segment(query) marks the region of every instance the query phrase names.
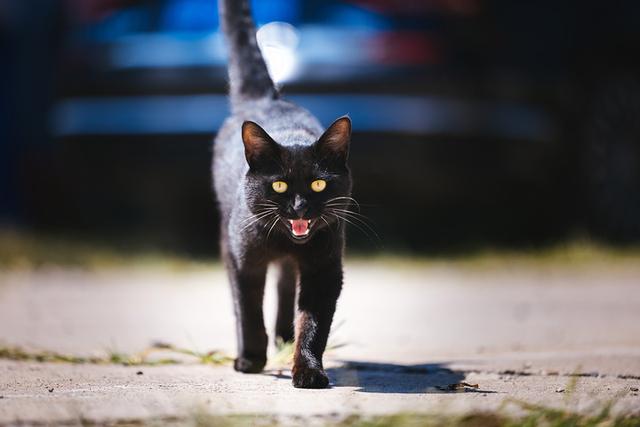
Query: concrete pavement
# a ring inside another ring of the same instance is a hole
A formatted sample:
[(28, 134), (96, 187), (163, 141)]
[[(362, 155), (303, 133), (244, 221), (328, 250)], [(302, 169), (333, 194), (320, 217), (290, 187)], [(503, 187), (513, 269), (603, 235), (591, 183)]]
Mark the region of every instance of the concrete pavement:
[[(500, 409), (509, 398), (587, 413), (613, 400), (615, 413), (640, 413), (640, 348), (640, 264), (634, 262), (571, 265), (523, 263), (480, 266), (471, 264), (358, 261), (347, 265), (345, 287), (339, 305), (330, 344), (347, 344), (328, 353), (326, 362), (333, 388), (313, 391), (293, 389), (286, 367), (272, 365), (264, 375), (238, 375), (230, 367), (195, 364), (139, 367), (82, 365), (0, 360), (0, 424), (111, 422), (126, 420), (183, 420), (198, 414), (263, 414), (278, 417), (341, 417), (351, 414), (386, 414), (400, 411), (456, 414)], [(96, 355), (111, 351), (131, 353), (140, 351), (156, 340), (199, 351), (215, 349), (234, 354), (234, 335), (230, 296), (223, 269), (215, 266), (177, 269), (158, 267), (133, 267), (88, 271), (55, 268), (2, 272), (0, 278), (0, 344), (35, 350), (43, 349), (78, 355)], [(273, 283), (269, 283), (266, 301), (267, 324), (274, 325)], [(450, 392), (448, 386), (462, 382), (480, 386), (463, 392)]]

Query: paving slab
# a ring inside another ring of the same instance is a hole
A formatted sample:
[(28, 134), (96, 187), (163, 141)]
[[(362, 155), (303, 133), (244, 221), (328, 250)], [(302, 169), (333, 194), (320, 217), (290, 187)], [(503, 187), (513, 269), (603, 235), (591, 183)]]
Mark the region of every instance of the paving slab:
[[(614, 413), (640, 414), (640, 345), (640, 266), (633, 263), (610, 265), (515, 265), (482, 267), (453, 263), (434, 264), (366, 262), (348, 263), (344, 291), (339, 304), (330, 345), (345, 344), (328, 352), (327, 365), (332, 387), (326, 390), (294, 390), (287, 367), (274, 364), (262, 375), (235, 374), (229, 365), (213, 366), (194, 363), (160, 366), (131, 366), (25, 362), (0, 359), (0, 424), (73, 424), (184, 420), (200, 414), (258, 414), (280, 417), (340, 418), (352, 414), (376, 415), (401, 412), (458, 414), (497, 410), (519, 411), (515, 400), (581, 412), (593, 411), (612, 401)], [(134, 267), (93, 271), (62, 268), (2, 272), (0, 278), (0, 345), (91, 356), (113, 351), (135, 354), (156, 340), (199, 351), (219, 350), (232, 356), (234, 349), (233, 319), (225, 272), (218, 266), (192, 268)], [(274, 286), (270, 279), (266, 299), (267, 325), (274, 325)], [(449, 390), (449, 386), (464, 382), (479, 387)]]

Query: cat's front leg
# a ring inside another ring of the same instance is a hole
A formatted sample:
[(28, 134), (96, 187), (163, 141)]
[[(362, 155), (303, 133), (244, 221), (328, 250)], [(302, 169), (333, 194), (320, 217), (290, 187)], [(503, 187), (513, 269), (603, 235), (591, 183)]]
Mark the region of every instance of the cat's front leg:
[(255, 266), (240, 268), (232, 268), (230, 272), (236, 322), (237, 335), (238, 355), (234, 363), (234, 370), (246, 373), (258, 373), (262, 371), (266, 363), (266, 356), (268, 340), (264, 324), (263, 307), (263, 301), (266, 270), (266, 266)]
[(292, 370), (293, 386), (299, 388), (324, 388), (328, 386), (329, 380), (323, 368), (322, 360), (338, 298), (342, 287), (343, 276), (341, 258), (327, 259), (320, 262), (313, 260), (304, 261), (300, 263), (300, 287), (298, 299), (298, 317), (296, 327), (296, 338), (294, 360), (294, 365)]

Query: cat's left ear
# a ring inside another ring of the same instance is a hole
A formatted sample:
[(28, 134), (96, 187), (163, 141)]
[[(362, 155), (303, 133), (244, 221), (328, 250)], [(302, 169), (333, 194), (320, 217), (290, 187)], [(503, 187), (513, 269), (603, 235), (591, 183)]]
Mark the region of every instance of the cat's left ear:
[(316, 143), (316, 148), (322, 157), (328, 157), (341, 160), (346, 163), (348, 157), (350, 140), (351, 140), (351, 119), (347, 116), (343, 116), (334, 121), (319, 139)]

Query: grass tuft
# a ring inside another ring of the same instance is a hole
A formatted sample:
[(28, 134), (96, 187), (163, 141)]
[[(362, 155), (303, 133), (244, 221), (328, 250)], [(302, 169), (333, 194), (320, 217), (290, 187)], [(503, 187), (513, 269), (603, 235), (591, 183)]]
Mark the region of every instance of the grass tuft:
[[(24, 270), (55, 266), (73, 267), (92, 269), (127, 266), (145, 266), (160, 265), (179, 270), (207, 265), (208, 269), (216, 261), (213, 256), (195, 260), (189, 256), (140, 246), (140, 242), (126, 242), (92, 241), (77, 237), (47, 235), (0, 227), (0, 270)], [(378, 253), (373, 256), (355, 253), (349, 257), (349, 261), (355, 263), (366, 262), (395, 267), (405, 267), (454, 263), (456, 266), (474, 268), (502, 268), (516, 265), (537, 267), (558, 265), (569, 266), (597, 265), (601, 267), (620, 263), (637, 265), (640, 260), (640, 245), (617, 246), (585, 238), (575, 238), (549, 245), (537, 247), (511, 248), (476, 247), (460, 252), (447, 252), (429, 255), (399, 250)]]
[[(154, 344), (140, 353), (129, 355), (117, 352), (111, 352), (103, 356), (84, 357), (49, 351), (27, 351), (19, 347), (12, 347), (8, 346), (0, 347), (0, 359), (18, 361), (60, 363), (105, 365), (114, 364), (126, 366), (156, 366), (160, 365), (194, 363), (209, 365), (221, 365), (230, 363), (234, 359), (218, 351), (211, 351), (203, 353), (166, 344)], [(179, 355), (188, 357), (177, 357)]]
[(518, 267), (530, 267), (535, 268), (559, 266), (566, 267), (594, 266), (600, 268), (616, 265), (624, 265), (637, 266), (640, 259), (640, 246), (616, 246), (588, 239), (573, 239), (542, 247), (512, 249), (483, 247), (460, 253), (445, 253), (434, 255), (417, 255), (413, 253), (399, 252), (381, 253), (374, 256), (360, 257), (357, 254), (349, 259), (353, 262), (358, 263), (363, 262), (370, 263), (374, 262), (380, 265), (400, 268), (445, 265), (453, 265), (472, 269), (485, 268), (490, 269)]
[[(273, 356), (269, 358), (269, 369), (289, 369), (293, 363), (295, 348), (294, 342), (284, 342), (279, 337), (276, 341), (276, 352)], [(335, 337), (336, 333), (342, 326), (345, 322), (341, 322), (333, 325), (330, 332), (327, 345), (325, 350), (325, 354), (330, 354), (331, 352), (348, 345), (346, 342), (336, 342)]]
[(309, 420), (307, 417), (287, 419), (278, 418), (273, 416), (247, 415), (219, 416), (202, 413), (194, 417), (195, 427), (218, 426), (303, 426), (314, 425), (328, 427), (540, 427), (640, 427), (640, 417), (634, 416), (612, 416), (610, 412), (610, 406), (606, 406), (601, 412), (595, 415), (584, 415), (538, 406), (531, 405), (523, 408), (526, 414), (519, 417), (506, 415), (500, 412), (479, 412), (459, 416), (435, 414), (415, 414), (403, 413), (390, 415), (372, 416), (351, 415), (341, 419), (322, 418)]
[(187, 268), (202, 267), (205, 262), (210, 267), (213, 260), (195, 260), (191, 257), (182, 256), (154, 249), (136, 248), (122, 242), (118, 244), (106, 242), (89, 241), (85, 239), (36, 234), (0, 227), (0, 270), (31, 270), (57, 266), (80, 268), (89, 270), (127, 266), (161, 266), (179, 271)]

